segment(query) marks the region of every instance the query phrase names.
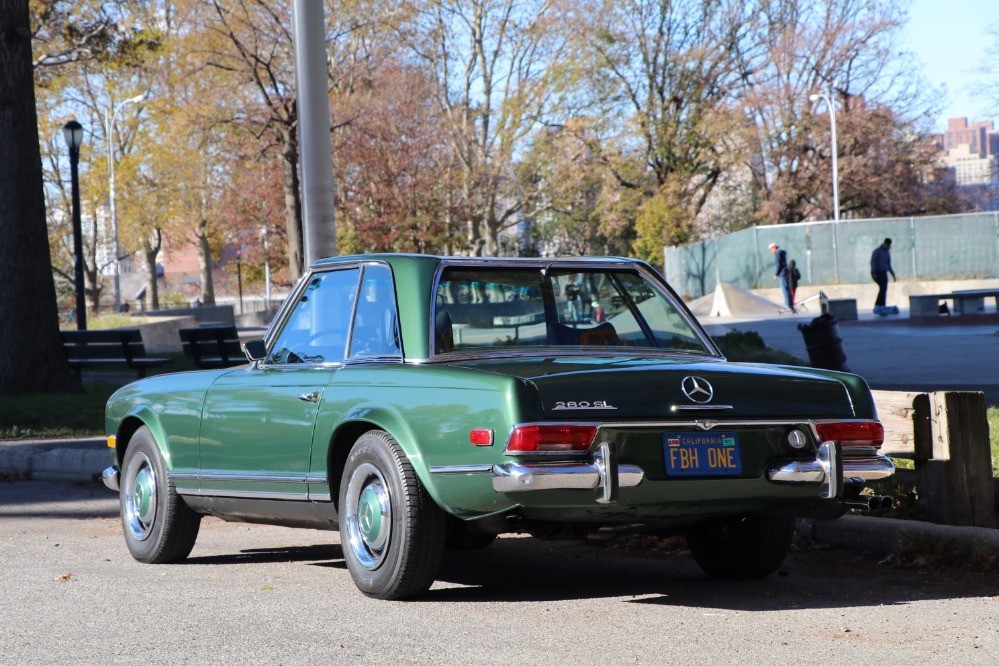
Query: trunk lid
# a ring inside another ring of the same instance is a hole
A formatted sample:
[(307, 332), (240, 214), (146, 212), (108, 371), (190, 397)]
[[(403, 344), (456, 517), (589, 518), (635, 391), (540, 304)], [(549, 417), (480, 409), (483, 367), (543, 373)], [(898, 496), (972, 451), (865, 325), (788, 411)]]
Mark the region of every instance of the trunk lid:
[[(846, 387), (835, 379), (812, 373), (806, 367), (799, 370), (784, 367), (735, 363), (712, 359), (623, 357), (568, 357), (454, 361), (452, 365), (519, 378), (537, 390), (544, 419), (573, 421), (670, 420), (712, 419), (717, 420), (748, 419), (781, 419), (854, 418), (854, 410)], [(731, 409), (710, 409), (727, 404)], [(683, 392), (684, 383), (693, 399)]]

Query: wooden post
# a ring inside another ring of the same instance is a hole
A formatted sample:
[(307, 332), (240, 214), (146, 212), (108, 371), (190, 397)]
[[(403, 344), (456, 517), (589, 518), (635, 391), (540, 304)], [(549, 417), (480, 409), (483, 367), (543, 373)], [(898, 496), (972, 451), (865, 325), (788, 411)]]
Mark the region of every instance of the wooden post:
[(925, 501), (927, 517), (937, 523), (995, 528), (997, 524), (987, 417), (983, 392), (936, 392), (915, 395), (913, 422), (918, 495)]

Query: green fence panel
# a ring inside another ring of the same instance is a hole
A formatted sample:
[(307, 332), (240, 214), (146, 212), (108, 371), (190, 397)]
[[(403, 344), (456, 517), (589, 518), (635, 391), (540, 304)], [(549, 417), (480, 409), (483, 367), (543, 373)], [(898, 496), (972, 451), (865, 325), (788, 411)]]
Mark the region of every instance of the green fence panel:
[(888, 237), (892, 238), (892, 264), (899, 278), (950, 279), (999, 278), (999, 212), (948, 216), (815, 222), (756, 227), (685, 246), (665, 248), (664, 274), (675, 289), (687, 298), (695, 298), (712, 292), (719, 280), (744, 288), (774, 287), (774, 260), (768, 246), (775, 242), (787, 251), (788, 259), (796, 260), (804, 284), (866, 283), (870, 281), (870, 260), (872, 252)]

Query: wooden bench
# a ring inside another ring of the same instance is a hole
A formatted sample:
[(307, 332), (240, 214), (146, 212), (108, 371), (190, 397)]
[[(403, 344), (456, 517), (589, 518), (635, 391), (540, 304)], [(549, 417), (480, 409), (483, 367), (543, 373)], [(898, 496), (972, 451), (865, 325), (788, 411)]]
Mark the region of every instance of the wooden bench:
[(195, 328), (184, 328), (179, 330), (184, 353), (192, 358), (195, 365), (200, 368), (223, 368), (243, 364), (248, 361), (242, 351), (236, 327), (232, 326), (207, 326)]
[(955, 315), (970, 314), (977, 314), (985, 311), (985, 299), (990, 298), (996, 299), (997, 310), (999, 310), (999, 289), (989, 289), (985, 290), (959, 290), (946, 294), (918, 294), (909, 296), (910, 306), (910, 317), (937, 317), (941, 312), (940, 307), (941, 301), (951, 301), (950, 311)]
[(997, 522), (996, 483), (994, 479), (984, 393), (967, 391), (919, 393), (912, 392), (872, 391), (879, 418), (885, 429), (885, 440), (880, 453), (892, 457), (914, 460), (917, 491), (929, 520), (936, 523), (996, 528)]
[(155, 358), (146, 356), (140, 329), (126, 329), (67, 331), (61, 331), (64, 352), (70, 367), (80, 380), (83, 367), (111, 365), (125, 365), (136, 371), (139, 378), (145, 377), (148, 369), (161, 366), (173, 360), (168, 358)]

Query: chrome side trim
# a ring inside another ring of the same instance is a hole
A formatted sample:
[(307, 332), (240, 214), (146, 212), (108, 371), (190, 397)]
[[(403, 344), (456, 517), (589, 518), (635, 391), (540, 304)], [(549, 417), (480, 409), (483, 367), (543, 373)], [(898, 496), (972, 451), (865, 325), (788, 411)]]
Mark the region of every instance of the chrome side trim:
[(327, 476), (324, 472), (319, 474), (311, 474), (307, 475), (305, 479), (306, 483), (321, 484), (327, 483)]
[[(595, 464), (529, 464), (508, 463), (493, 466), (493, 490), (503, 493), (558, 489), (597, 489), (601, 479), (601, 473)], [(618, 465), (618, 487), (636, 487), (644, 478), (644, 470), (634, 465)]]
[(114, 491), (120, 491), (119, 480), (119, 472), (112, 466), (111, 466), (102, 471), (102, 481), (107, 488)]
[(304, 484), (309, 482), (308, 477), (281, 475), (272, 475), (262, 474), (258, 475), (248, 474), (210, 474), (195, 474), (195, 478), (204, 481), (248, 482), (273, 483), (291, 483)]
[(177, 489), (177, 493), (183, 495), (228, 497), (252, 499), (283, 500), (292, 501), (308, 501), (310, 498), (307, 492), (278, 492), (252, 491), (241, 491), (226, 489), (215, 489), (208, 488), (204, 489)]
[(489, 464), (483, 465), (462, 465), (440, 466), (431, 466), (430, 471), (432, 475), (462, 475), (486, 473), (492, 471), (493, 466)]

